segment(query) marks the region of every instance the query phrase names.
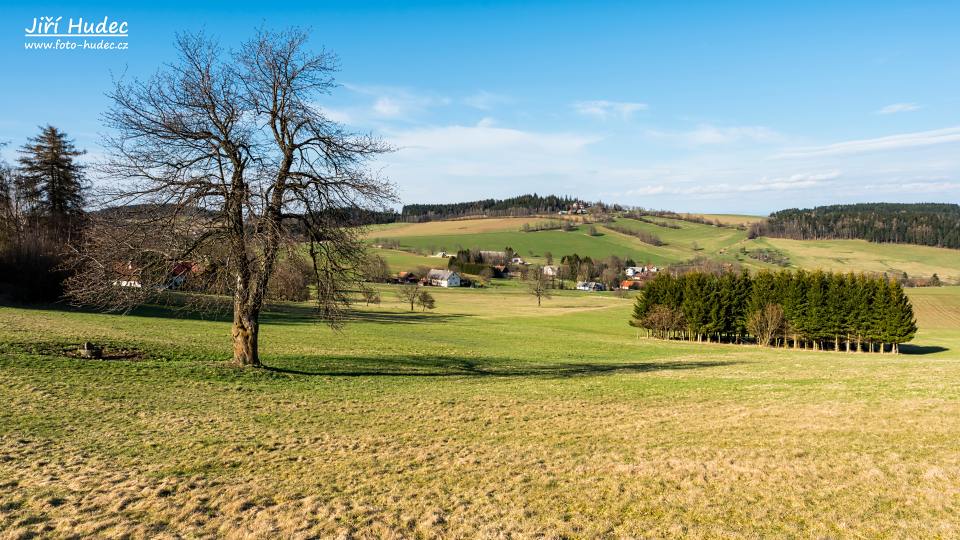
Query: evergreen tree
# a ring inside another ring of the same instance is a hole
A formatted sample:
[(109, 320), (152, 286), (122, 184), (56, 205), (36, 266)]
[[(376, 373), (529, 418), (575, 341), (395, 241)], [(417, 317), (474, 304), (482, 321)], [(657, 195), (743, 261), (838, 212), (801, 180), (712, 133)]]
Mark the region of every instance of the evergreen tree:
[(901, 284), (892, 281), (888, 287), (888, 302), (889, 314), (887, 320), (887, 338), (892, 344), (893, 352), (899, 352), (899, 344), (912, 340), (917, 330), (916, 322), (911, 303), (905, 293)]
[(74, 159), (86, 153), (75, 148), (74, 143), (55, 127), (49, 125), (42, 128), (39, 135), (30, 139), (19, 151), (17, 183), (18, 193), (28, 217), (34, 219), (34, 224), (44, 224), (50, 233), (61, 236), (76, 227), (83, 213), (85, 181), (83, 167)]

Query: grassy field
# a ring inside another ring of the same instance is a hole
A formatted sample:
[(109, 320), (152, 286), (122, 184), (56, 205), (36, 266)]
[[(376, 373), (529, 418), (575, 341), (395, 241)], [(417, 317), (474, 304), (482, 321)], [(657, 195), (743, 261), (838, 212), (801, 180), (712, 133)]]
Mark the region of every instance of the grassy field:
[[(556, 257), (572, 253), (601, 259), (610, 255), (663, 265), (704, 257), (753, 269), (774, 269), (778, 267), (741, 254), (741, 250), (776, 249), (788, 257), (790, 267), (814, 270), (885, 272), (898, 275), (904, 272), (913, 277), (928, 277), (935, 273), (947, 283), (960, 283), (960, 250), (900, 244), (880, 244), (857, 240), (800, 241), (774, 238), (747, 239), (747, 231), (731, 227), (719, 227), (666, 218), (651, 218), (680, 228), (676, 229), (630, 219), (617, 218), (616, 223), (621, 226), (654, 234), (664, 242), (664, 246), (651, 246), (630, 235), (622, 234), (597, 224), (598, 236), (590, 236), (586, 225), (568, 233), (559, 230), (525, 233), (518, 231), (524, 222), (535, 223), (541, 218), (503, 218), (490, 220), (480, 219), (380, 226), (367, 235), (372, 238), (389, 238), (397, 240), (403, 249), (429, 253), (441, 250), (455, 251), (459, 248), (477, 248), (498, 251), (509, 245), (527, 260), (544, 264), (544, 253), (549, 252)], [(418, 265), (435, 266), (438, 261), (421, 258), (416, 260), (398, 255), (402, 250), (384, 255), (397, 261), (396, 270), (413, 268)], [(751, 216), (709, 215), (710, 219), (724, 216), (730, 222)]]
[[(632, 302), (600, 294), (565, 292), (539, 307), (520, 287), (498, 286), (484, 290), (435, 290), (439, 307), (434, 313), (409, 313), (385, 289), (383, 306), (358, 308), (342, 333), (313, 325), (307, 306), (283, 305), (266, 314), (261, 339), (267, 371), (237, 370), (226, 366), (229, 323), (153, 307), (126, 316), (0, 307), (0, 459), (0, 536), (239, 536), (375, 538), (472, 537), (956, 537), (960, 530), (960, 364), (960, 287), (908, 291), (918, 311), (920, 334), (902, 356), (764, 350), (753, 347), (660, 342), (641, 338), (626, 323)], [(113, 360), (89, 361), (65, 356), (83, 339), (108, 344)]]

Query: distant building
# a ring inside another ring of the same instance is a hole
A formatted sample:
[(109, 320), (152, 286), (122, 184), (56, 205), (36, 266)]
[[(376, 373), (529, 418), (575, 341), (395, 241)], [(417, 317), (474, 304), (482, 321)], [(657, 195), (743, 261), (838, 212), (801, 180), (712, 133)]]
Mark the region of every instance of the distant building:
[(418, 280), (418, 276), (412, 272), (402, 271), (398, 273), (397, 279), (397, 283), (403, 284), (410, 283), (416, 283)]
[(510, 260), (511, 264), (524, 265), (526, 264), (524, 260), (520, 257), (516, 256)]
[(625, 268), (624, 273), (629, 277), (634, 277), (639, 276), (644, 274), (655, 273), (659, 270), (656, 266), (636, 266), (634, 267), (629, 267)]
[(461, 283), (461, 279), (459, 274), (453, 271), (449, 270), (431, 269), (425, 278), (427, 283), (433, 286), (444, 287), (459, 287)]
[(547, 265), (542, 267), (542, 271), (543, 275), (550, 277), (556, 277), (559, 273), (559, 267), (552, 265)]
[(576, 290), (591, 291), (602, 291), (606, 290), (605, 286), (601, 283), (597, 282), (576, 282)]

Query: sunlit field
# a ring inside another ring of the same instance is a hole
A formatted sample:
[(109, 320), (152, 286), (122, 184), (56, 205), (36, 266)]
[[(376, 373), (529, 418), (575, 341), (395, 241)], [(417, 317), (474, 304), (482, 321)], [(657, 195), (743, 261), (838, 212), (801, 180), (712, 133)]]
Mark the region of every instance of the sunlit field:
[[(541, 309), (522, 287), (501, 285), (486, 290), (431, 290), (438, 299), (435, 312), (410, 312), (384, 287), (382, 306), (359, 306), (341, 333), (314, 324), (307, 305), (281, 305), (265, 316), (261, 339), (266, 371), (229, 368), (229, 322), (156, 307), (121, 316), (43, 309), (0, 308), (0, 433), (0, 527), (8, 536), (238, 536), (403, 538), (421, 536), (470, 537), (949, 537), (960, 534), (960, 386), (960, 288), (910, 289), (921, 332), (902, 355), (769, 350), (748, 346), (662, 342), (641, 338), (626, 323), (633, 302), (601, 294), (565, 292), (545, 301)], [(108, 360), (84, 360), (68, 357), (85, 340), (107, 345)]]

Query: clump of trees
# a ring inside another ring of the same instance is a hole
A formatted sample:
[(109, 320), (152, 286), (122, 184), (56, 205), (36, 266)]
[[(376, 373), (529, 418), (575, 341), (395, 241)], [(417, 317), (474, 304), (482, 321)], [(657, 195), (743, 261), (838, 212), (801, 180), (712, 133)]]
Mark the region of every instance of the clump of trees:
[(913, 309), (900, 284), (894, 280), (862, 274), (781, 271), (776, 273), (764, 271), (752, 276), (745, 272), (716, 274), (693, 272), (680, 275), (661, 273), (647, 284), (637, 299), (630, 325), (647, 330), (651, 337), (696, 341), (741, 343), (752, 342), (759, 344), (817, 350), (899, 352), (899, 344), (911, 341), (917, 330)]
[(617, 232), (635, 237), (647, 244), (655, 246), (661, 246), (665, 244), (659, 237), (652, 233), (646, 231), (634, 229), (614, 223), (606, 224), (606, 227)]
[(84, 168), (77, 158), (84, 154), (65, 133), (55, 127), (48, 125), (19, 149), (16, 167), (0, 161), (0, 283), (13, 299), (20, 302), (53, 301), (59, 299), (63, 292), (63, 281), (68, 275), (63, 267), (64, 257), (69, 246), (80, 239), (86, 216), (84, 210), (87, 187)]

